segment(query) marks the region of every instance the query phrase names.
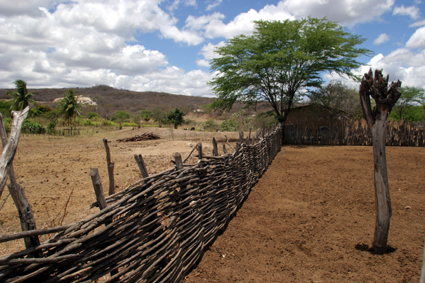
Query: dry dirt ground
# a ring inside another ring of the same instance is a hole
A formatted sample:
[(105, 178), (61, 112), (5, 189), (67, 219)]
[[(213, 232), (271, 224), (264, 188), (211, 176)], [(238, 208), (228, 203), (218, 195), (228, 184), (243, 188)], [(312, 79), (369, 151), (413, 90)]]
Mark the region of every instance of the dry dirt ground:
[[(356, 245), (365, 245), (372, 243), (375, 217), (374, 213), (373, 160), (371, 147), (305, 147), (284, 146), (267, 171), (252, 190), (248, 198), (226, 229), (205, 253), (201, 262), (186, 278), (186, 283), (203, 282), (419, 282), (423, 245), (425, 237), (425, 187), (424, 182), (425, 148), (387, 147), (388, 170), (393, 212), (388, 243), (396, 250), (392, 253), (380, 256), (356, 249)], [(145, 129), (136, 130), (127, 129), (113, 132), (91, 132), (78, 137), (23, 136), (20, 141), (14, 164), (18, 181), (24, 188), (34, 211), (38, 228), (50, 227), (77, 221), (98, 211), (89, 207), (95, 200), (89, 174), (90, 168), (99, 167), (105, 193), (108, 182), (102, 137), (108, 138), (115, 169), (116, 191), (121, 190), (141, 177), (134, 159), (134, 154), (143, 154), (149, 173), (156, 173), (172, 166), (170, 162), (174, 152), (181, 152), (184, 159), (196, 143), (202, 141), (207, 152), (211, 151), (210, 140), (214, 136), (222, 142), (225, 134), (231, 139), (237, 138), (236, 133), (205, 133), (166, 129)], [(19, 231), (18, 217), (10, 196), (0, 211), (0, 235)], [(118, 143), (115, 139), (133, 136), (144, 132), (153, 132), (161, 136), (160, 140), (129, 143)], [(0, 244), (0, 256), (23, 248), (22, 241)], [(7, 189), (0, 198), (0, 207), (7, 196)]]

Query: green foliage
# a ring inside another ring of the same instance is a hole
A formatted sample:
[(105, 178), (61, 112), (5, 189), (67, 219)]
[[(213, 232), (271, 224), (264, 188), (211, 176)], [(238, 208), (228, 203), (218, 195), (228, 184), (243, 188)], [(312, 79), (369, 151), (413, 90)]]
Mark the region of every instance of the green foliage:
[(182, 125), (184, 121), (183, 117), (185, 116), (185, 113), (181, 110), (179, 108), (175, 108), (175, 109), (170, 111), (167, 116), (167, 120), (172, 124), (173, 124), (175, 129), (177, 129), (177, 126)]
[(47, 126), (47, 132), (50, 133), (54, 133), (55, 131), (56, 123), (54, 122), (49, 122)]
[(7, 133), (10, 133), (11, 127), (11, 126), (13, 119), (9, 117), (5, 118), (4, 117), (3, 121), (5, 129)]
[(114, 122), (107, 120), (102, 120), (101, 125), (104, 126), (115, 126), (116, 124)]
[(262, 113), (258, 113), (254, 118), (253, 122), (252, 122), (254, 130), (255, 129), (262, 128), (262, 129), (267, 128), (271, 128), (276, 125), (277, 121), (276, 117), (273, 112), (260, 112)]
[(11, 110), (12, 102), (10, 101), (6, 101), (0, 100), (0, 112), (3, 116), (4, 117), (10, 117), (11, 115)]
[(124, 111), (116, 111), (112, 118), (112, 121), (115, 121), (123, 123), (124, 122), (129, 120), (130, 118), (130, 114), (128, 112)]
[(123, 127), (138, 127), (138, 124), (134, 123), (127, 122), (123, 123)]
[(320, 88), (323, 82), (322, 72), (333, 72), (353, 78), (357, 78), (350, 71), (362, 65), (354, 59), (361, 55), (371, 53), (367, 49), (355, 48), (365, 40), (359, 36), (350, 34), (335, 22), (310, 17), (302, 20), (268, 21), (256, 21), (256, 29), (253, 35), (249, 36), (241, 35), (230, 39), (227, 45), (216, 49), (219, 57), (212, 59), (212, 70), (220, 72), (210, 83), (218, 97), (210, 107), (222, 110), (229, 110), (237, 100), (244, 102), (247, 106), (254, 105), (259, 101), (268, 101), (272, 107), (279, 121), (285, 122), (290, 109), (299, 96), (299, 90), (306, 88)]
[(54, 110), (53, 108), (47, 105), (39, 104), (37, 104), (35, 108), (30, 109), (30, 111), (29, 115), (32, 117), (43, 116), (43, 114), (50, 112)]
[(167, 114), (161, 108), (157, 107), (155, 107), (155, 108), (152, 112), (152, 119), (156, 122), (158, 122), (160, 127), (161, 127), (161, 124), (166, 124), (168, 123), (167, 118)]
[(21, 132), (24, 133), (39, 134), (43, 134), (47, 131), (46, 130), (41, 124), (32, 122), (26, 119), (23, 123), (22, 125)]
[(418, 121), (419, 120), (424, 119), (423, 112), (425, 105), (425, 90), (420, 88), (414, 87), (406, 86), (401, 88), (401, 96), (393, 108), (390, 114), (389, 118), (396, 120), (404, 120), (410, 122)]
[(216, 123), (214, 119), (209, 119), (211, 120), (207, 120), (204, 124), (204, 129), (206, 130), (215, 131), (215, 130), (220, 128), (220, 126)]
[(239, 125), (237, 121), (230, 119), (224, 121), (223, 122), (220, 127), (221, 127), (221, 131), (234, 132), (238, 131), (238, 127)]
[(330, 81), (326, 86), (322, 88), (317, 91), (312, 91), (308, 96), (310, 99), (310, 103), (321, 112), (325, 111), (328, 116), (345, 116), (351, 119), (356, 119), (362, 117), (362, 112), (361, 107), (359, 101), (359, 97), (357, 89), (349, 89), (346, 85), (339, 81)]
[(70, 89), (65, 92), (64, 98), (60, 101), (60, 102), (58, 106), (58, 111), (60, 115), (64, 116), (64, 117), (68, 122), (68, 126), (73, 121), (76, 116), (81, 116), (81, 113), (82, 105), (78, 103), (75, 94), (74, 90)]
[(90, 119), (98, 118), (100, 117), (98, 113), (96, 112), (88, 112), (86, 115), (87, 118)]
[(146, 122), (148, 122), (152, 117), (152, 112), (149, 110), (142, 110), (140, 114), (140, 117)]
[(21, 110), (29, 106), (29, 103), (33, 103), (36, 101), (32, 98), (35, 93), (28, 93), (27, 88), (26, 82), (22, 80), (16, 80), (14, 83), (16, 87), (16, 91), (14, 92), (8, 92), (7, 94), (12, 97), (13, 101), (11, 107), (12, 110)]

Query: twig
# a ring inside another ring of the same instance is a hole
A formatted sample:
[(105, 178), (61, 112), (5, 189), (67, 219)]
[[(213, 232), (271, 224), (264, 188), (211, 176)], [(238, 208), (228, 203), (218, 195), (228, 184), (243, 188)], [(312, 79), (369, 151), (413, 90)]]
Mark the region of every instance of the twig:
[(63, 224), (64, 219), (66, 216), (67, 212), (67, 208), (69, 204), (70, 200), (74, 190), (74, 188), (73, 188), (70, 194), (63, 210), (64, 210), (64, 212), (61, 220), (59, 224), (61, 227)]
[(0, 207), (0, 211), (2, 209), (7, 200), (10, 195), (10, 193), (9, 193), (4, 200), (1, 206)]
[(188, 157), (182, 162), (184, 163), (188, 160), (194, 151), (196, 148), (197, 150), (198, 145), (196, 145), (189, 154)]
[(230, 149), (231, 147), (234, 152), (235, 150), (228, 141), (228, 139), (226, 135), (225, 134), (226, 142), (230, 147)]

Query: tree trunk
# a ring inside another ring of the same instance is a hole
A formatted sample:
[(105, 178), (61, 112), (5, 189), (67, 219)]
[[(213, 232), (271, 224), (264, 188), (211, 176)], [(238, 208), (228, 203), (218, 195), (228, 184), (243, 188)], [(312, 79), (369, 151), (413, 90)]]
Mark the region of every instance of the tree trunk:
[(384, 254), (387, 250), (387, 244), (391, 214), (391, 204), (388, 181), (386, 156), (385, 147), (386, 142), (387, 120), (388, 111), (384, 109), (385, 113), (381, 113), (381, 117), (386, 117), (383, 119), (377, 119), (372, 127), (373, 146), (374, 164), (374, 172), (376, 207), (376, 220), (374, 238), (372, 249), (376, 254)]

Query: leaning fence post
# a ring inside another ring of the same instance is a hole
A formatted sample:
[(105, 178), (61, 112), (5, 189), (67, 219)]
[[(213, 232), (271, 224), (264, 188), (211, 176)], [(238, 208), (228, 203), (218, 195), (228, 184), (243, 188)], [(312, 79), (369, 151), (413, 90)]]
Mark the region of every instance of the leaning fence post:
[[(10, 160), (8, 171), (8, 175), (10, 180), (10, 185), (8, 185), (8, 189), (18, 211), (22, 232), (23, 231), (37, 230), (36, 225), (32, 208), (27, 198), (26, 197), (24, 189), (17, 183), (13, 167), (13, 156)], [(26, 248), (37, 247), (40, 243), (38, 236), (32, 236), (24, 238)], [(4, 127), (3, 120), (0, 113), (0, 134), (2, 142), (4, 149), (7, 145), (7, 135)], [(14, 121), (20, 119), (23, 121), (26, 118), (29, 108), (24, 109), (18, 116), (19, 117), (14, 117)], [(35, 251), (32, 255), (35, 257), (42, 257), (42, 251)], [(19, 132), (17, 137), (12, 138), (13, 133), (11, 131), (11, 139), (19, 140)], [(0, 189), (0, 196), (3, 189), (3, 185)]]
[(213, 137), (213, 142), (212, 140), (213, 146), (213, 156), (218, 156), (218, 148), (216, 139)]
[(105, 196), (104, 198), (103, 190), (100, 178), (99, 173), (97, 168), (93, 168), (90, 170), (90, 174), (96, 197), (97, 202), (101, 211), (102, 210), (107, 207), (106, 203)]
[(224, 154), (227, 154), (228, 153), (226, 148), (224, 143), (223, 145), (223, 150)]
[(114, 173), (114, 163), (111, 162), (110, 150), (108, 144), (107, 144), (108, 142), (106, 138), (103, 138), (103, 142), (105, 147), (106, 153), (107, 166), (109, 179), (109, 190), (108, 194), (111, 195), (115, 193), (115, 185), (113, 171)]
[(143, 178), (147, 178), (149, 175), (146, 168), (143, 158), (141, 154), (137, 155), (134, 155), (134, 157), (141, 173)]

